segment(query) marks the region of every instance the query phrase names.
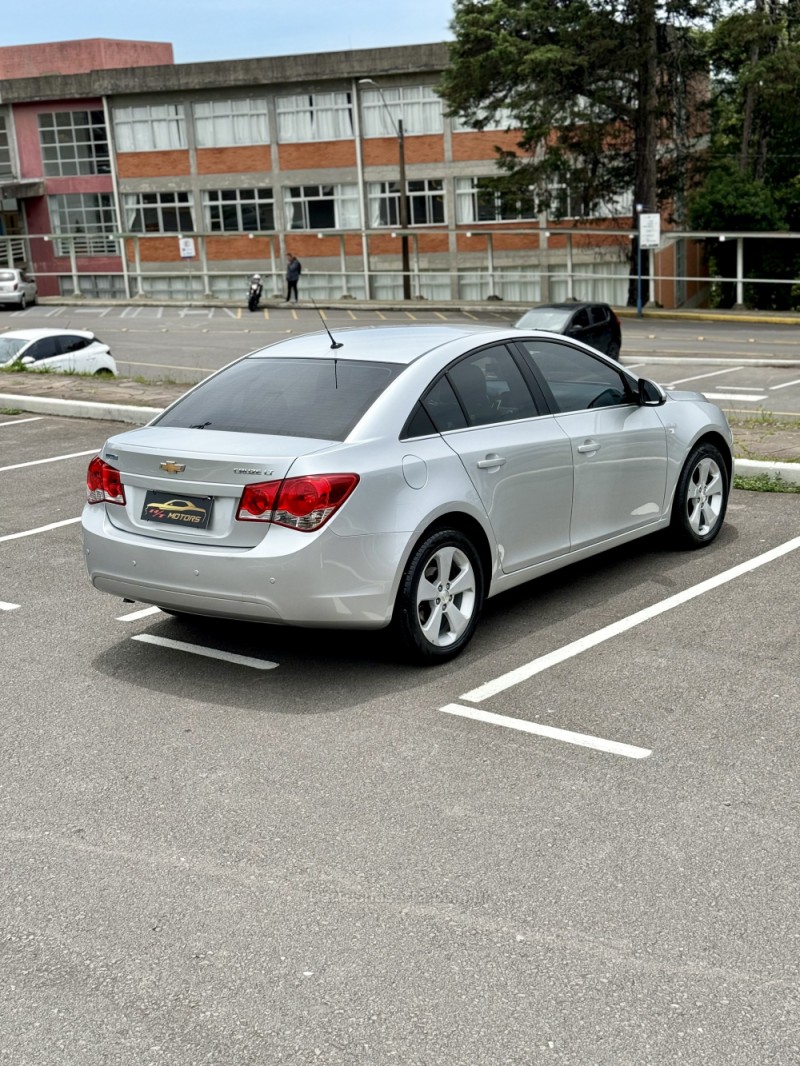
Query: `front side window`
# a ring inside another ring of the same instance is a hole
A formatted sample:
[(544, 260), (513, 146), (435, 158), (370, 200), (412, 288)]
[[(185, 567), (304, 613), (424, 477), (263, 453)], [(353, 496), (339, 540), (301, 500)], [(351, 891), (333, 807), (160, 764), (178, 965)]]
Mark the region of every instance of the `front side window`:
[(520, 370), (507, 348), (501, 344), (478, 352), (460, 361), (449, 370), (447, 375), (457, 394), (470, 425), (474, 426), (532, 417), (537, 413), (533, 399)]
[(443, 120), (442, 101), (436, 94), (432, 86), (403, 86), (365, 90), (361, 93), (361, 105), (363, 121), (363, 132), (365, 137), (393, 137), (397, 135), (398, 120), (402, 118), (404, 135), (440, 134), (443, 130)]
[(38, 114), (39, 136), (44, 176), (72, 176), (110, 173), (110, 162), (108, 138), (103, 110), (82, 110)]
[(284, 143), (347, 139), (353, 137), (352, 105), (351, 93), (346, 92), (308, 94), (277, 98), (276, 105), (279, 142)]
[(287, 221), (287, 228), (296, 230), (352, 229), (360, 226), (358, 187), (354, 184), (342, 184), (338, 185), (317, 185), (284, 188), (284, 203)]
[(472, 178), (457, 178), (455, 183), (456, 195), (456, 214), (458, 223), (470, 223), (482, 221), (493, 221), (533, 219), (537, 217), (536, 201), (532, 192), (521, 193), (500, 191), (492, 187), (491, 179), (474, 177)]
[[(445, 210), (443, 184), (442, 179), (422, 179), (407, 181), (408, 209), (409, 225), (426, 225), (445, 223)], [(398, 226), (400, 222), (400, 182), (368, 182), (368, 199), (370, 215), (370, 225), (374, 228), (386, 226)]]
[(193, 105), (196, 143), (199, 148), (267, 144), (269, 140), (267, 103), (265, 99), (248, 99), (198, 102)]
[(523, 340), (519, 342), (531, 366), (547, 394), (551, 396), (557, 411), (562, 413), (635, 403), (636, 399), (627, 377), (600, 359), (562, 343), (546, 341)]
[(236, 189), (208, 190), (203, 193), (207, 228), (212, 232), (237, 232), (274, 230), (274, 201), (272, 188), (259, 188), (257, 189)]
[(116, 219), (112, 194), (76, 193), (49, 197), (50, 218), (55, 233), (73, 236), (71, 240), (56, 240), (57, 255), (68, 256), (72, 246), (78, 255), (91, 256), (113, 255), (118, 253), (117, 243), (111, 236), (116, 230)]
[(404, 368), (401, 364), (363, 362), (338, 359), (298, 359), (267, 357), (241, 360), (200, 385), (156, 421), (157, 425), (187, 428), (200, 425), (207, 431), (254, 433), (340, 441), (344, 440), (362, 416), (389, 384)]
[(162, 192), (160, 193), (146, 193), (126, 194), (124, 198), (125, 205), (126, 227), (131, 233), (178, 233), (194, 231), (191, 195), (187, 192)]
[(187, 147), (183, 106), (175, 104), (115, 108), (113, 114), (113, 122), (117, 148), (118, 152), (133, 152), (178, 149)]

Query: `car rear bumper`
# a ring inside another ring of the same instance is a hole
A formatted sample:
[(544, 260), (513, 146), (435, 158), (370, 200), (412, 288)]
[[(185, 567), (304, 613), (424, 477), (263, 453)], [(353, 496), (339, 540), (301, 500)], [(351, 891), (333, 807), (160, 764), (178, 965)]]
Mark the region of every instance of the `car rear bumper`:
[(408, 534), (338, 537), (328, 529), (314, 536), (274, 527), (255, 549), (221, 549), (138, 536), (119, 530), (108, 520), (103, 505), (86, 505), (83, 516), (84, 555), (91, 582), (100, 591), (177, 611), (219, 617), (312, 627), (380, 628), (388, 624), (392, 615), (397, 577), (408, 541)]

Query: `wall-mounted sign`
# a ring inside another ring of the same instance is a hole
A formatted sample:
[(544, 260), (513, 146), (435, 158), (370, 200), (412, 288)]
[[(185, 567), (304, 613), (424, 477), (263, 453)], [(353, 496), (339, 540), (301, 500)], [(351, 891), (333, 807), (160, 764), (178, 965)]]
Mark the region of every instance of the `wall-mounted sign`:
[(188, 237), (180, 237), (179, 240), (180, 255), (182, 259), (188, 259), (195, 258), (196, 255), (195, 242), (194, 238)]

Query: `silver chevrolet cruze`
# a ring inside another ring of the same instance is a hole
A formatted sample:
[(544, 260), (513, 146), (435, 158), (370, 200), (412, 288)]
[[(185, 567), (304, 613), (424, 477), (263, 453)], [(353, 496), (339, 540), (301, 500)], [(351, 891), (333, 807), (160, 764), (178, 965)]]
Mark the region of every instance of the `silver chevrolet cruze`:
[(714, 540), (724, 519), (732, 471), (731, 434), (723, 412), (698, 393), (665, 391), (591, 348), (550, 334), (485, 326), (408, 324), (292, 337), (250, 354), (204, 380), (146, 426), (112, 436), (89, 466), (83, 524), (85, 559), (95, 588), (175, 613), (303, 626), (391, 629), (417, 661), (439, 663), (461, 652), (472, 636), (486, 598), (598, 552), (666, 528), (678, 547), (699, 548)]

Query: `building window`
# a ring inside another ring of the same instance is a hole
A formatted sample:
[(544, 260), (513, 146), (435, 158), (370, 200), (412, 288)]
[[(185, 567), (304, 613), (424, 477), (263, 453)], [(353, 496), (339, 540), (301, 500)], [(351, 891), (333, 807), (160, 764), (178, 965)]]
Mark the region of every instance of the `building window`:
[(329, 229), (349, 229), (358, 228), (360, 224), (358, 188), (354, 183), (340, 185), (319, 185), (285, 188), (284, 193), (284, 202), (288, 229), (304, 229), (308, 230)]
[(195, 103), (193, 107), (195, 124), (196, 143), (199, 148), (267, 144), (269, 140), (267, 109), (266, 99), (241, 99), (237, 100), (209, 101)]
[(210, 232), (274, 231), (274, 206), (273, 191), (270, 187), (258, 189), (235, 189), (209, 190), (204, 193), (206, 223)]
[[(424, 179), (407, 181), (409, 225), (428, 225), (445, 223), (445, 213), (443, 183), (442, 179)], [(400, 212), (400, 189), (399, 182), (373, 182), (368, 184), (368, 197), (371, 227), (392, 226), (399, 226)]]
[(14, 173), (11, 162), (11, 151), (9, 137), (7, 130), (5, 116), (0, 115), (0, 175), (12, 175)]
[[(476, 121), (480, 121), (480, 130), (519, 130), (519, 123), (508, 109), (502, 107), (491, 113), (480, 109), (476, 115)], [(452, 119), (454, 132), (476, 132), (478, 127), (459, 116)]]
[(43, 113), (38, 115), (39, 135), (44, 176), (67, 176), (101, 174), (110, 174), (110, 163), (108, 137), (102, 110), (82, 110), (71, 112)]
[(410, 86), (396, 88), (386, 87), (380, 92), (375, 89), (363, 91), (361, 97), (364, 137), (396, 137), (396, 126), (398, 118), (403, 120), (404, 134), (435, 134), (443, 132), (443, 120), (442, 103), (431, 86)]
[(73, 240), (55, 240), (56, 255), (68, 256), (73, 246), (77, 255), (88, 256), (118, 255), (117, 243), (111, 236), (117, 229), (112, 194), (83, 193), (79, 194), (63, 194), (49, 197), (50, 218), (54, 233), (72, 236)]
[(518, 192), (502, 192), (491, 187), (492, 179), (484, 178), (457, 178), (455, 182), (456, 198), (456, 214), (458, 223), (470, 223), (484, 221), (493, 221), (533, 219), (537, 218), (537, 207), (535, 195), (531, 189), (524, 197)]
[(117, 150), (123, 152), (164, 150), (186, 148), (186, 140), (184, 114), (182, 106), (169, 104), (168, 105), (115, 108), (113, 113), (114, 128)]
[(331, 93), (320, 93), (278, 98), (276, 102), (279, 141), (283, 143), (347, 139), (353, 137), (352, 105), (351, 92), (335, 92)]
[(171, 233), (194, 232), (191, 198), (189, 192), (162, 192), (160, 193), (148, 193), (126, 194), (124, 198), (126, 223), (127, 230), (134, 233)]

